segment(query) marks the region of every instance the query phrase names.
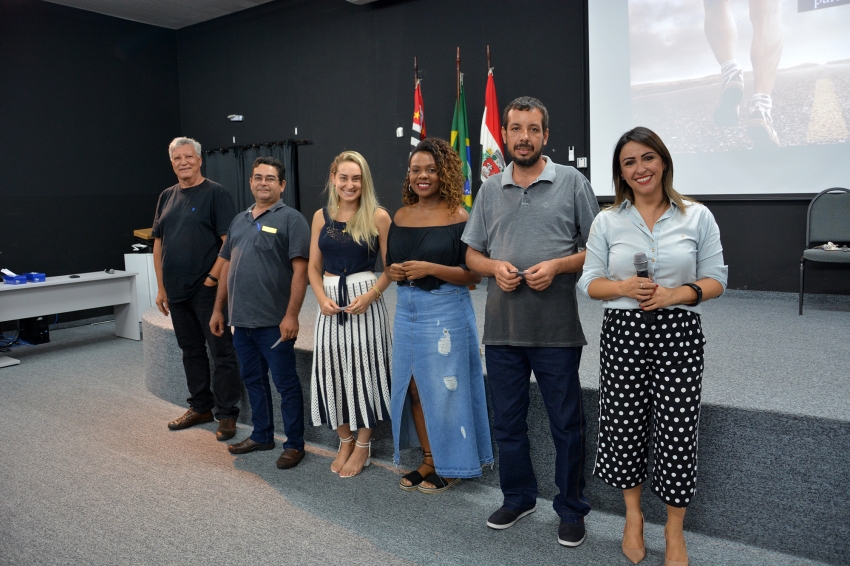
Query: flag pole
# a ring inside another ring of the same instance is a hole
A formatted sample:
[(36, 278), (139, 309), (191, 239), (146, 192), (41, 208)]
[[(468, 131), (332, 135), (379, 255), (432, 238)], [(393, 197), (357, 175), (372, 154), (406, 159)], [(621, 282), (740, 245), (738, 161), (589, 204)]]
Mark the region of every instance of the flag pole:
[(461, 48), (457, 47), (456, 63), (457, 83), (457, 99), (461, 98), (460, 97), (460, 92), (461, 70), (461, 62), (460, 49)]
[[(456, 60), (456, 78), (457, 76), (456, 87), (458, 105), (460, 103), (461, 87), (461, 62), (460, 49), (458, 45), (457, 49)], [(462, 150), (466, 150), (465, 144), (465, 140), (461, 139), (459, 145)], [(477, 285), (471, 284), (467, 286), (469, 290), (475, 290)]]
[(415, 81), (414, 86), (418, 85), (419, 80), (418, 73), (418, 63), (417, 58), (418, 57), (414, 56), (414, 77)]
[(488, 75), (491, 71), (492, 69), (491, 62), (491, 58), (490, 47), (488, 44), (486, 47), (487, 66), (488, 70)]

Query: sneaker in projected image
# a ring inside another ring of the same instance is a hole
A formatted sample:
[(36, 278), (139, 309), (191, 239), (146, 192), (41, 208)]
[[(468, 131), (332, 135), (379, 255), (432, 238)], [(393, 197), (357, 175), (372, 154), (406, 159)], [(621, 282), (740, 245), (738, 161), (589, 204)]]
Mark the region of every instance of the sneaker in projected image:
[(729, 127), (736, 126), (739, 121), (739, 106), (744, 94), (744, 86), (743, 71), (739, 68), (725, 74), (724, 73), (719, 103), (714, 112), (714, 121), (717, 126), (724, 127)]
[(746, 132), (748, 137), (752, 140), (754, 149), (770, 149), (779, 147), (779, 140), (775, 130), (772, 125), (772, 120), (769, 109), (765, 109), (757, 105), (751, 112), (747, 124)]

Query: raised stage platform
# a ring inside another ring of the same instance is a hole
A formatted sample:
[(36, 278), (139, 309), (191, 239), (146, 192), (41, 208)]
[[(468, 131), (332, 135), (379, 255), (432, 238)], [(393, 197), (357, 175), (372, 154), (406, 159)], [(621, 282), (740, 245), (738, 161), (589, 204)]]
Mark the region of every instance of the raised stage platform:
[[(707, 340), (700, 436), (698, 489), (686, 519), (686, 530), (833, 564), (850, 562), (850, 342), (850, 297), (807, 297), (805, 315), (797, 316), (797, 295), (739, 291), (729, 291), (724, 296), (705, 305), (703, 325)], [(602, 318), (602, 304), (579, 296), (580, 317), (589, 343), (582, 354), (581, 375), (587, 420), (587, 493), (595, 510), (623, 513), (622, 494), (590, 476), (596, 447), (598, 407), (598, 339)], [(185, 407), (186, 391), (181, 362), (169, 321), (153, 308), (142, 315), (147, 388), (158, 397)], [(552, 476), (554, 457), (546, 414), (537, 388), (533, 387), (529, 419), (532, 453), (542, 498), (551, 499), (556, 492)], [(300, 318), (301, 330), (296, 346), (299, 374), (308, 396), (316, 302), (309, 289)], [(373, 457), (392, 465), (392, 438), (388, 422), (377, 428), (373, 443)], [(336, 451), (337, 435), (325, 427), (307, 427), (307, 442)], [(647, 490), (644, 507), (647, 522), (664, 523), (664, 505)], [(471, 293), (482, 333), (486, 283)], [(412, 449), (402, 456), (402, 465), (411, 469), (419, 464), (420, 452)], [(486, 470), (479, 481), (498, 488), (498, 472)], [(241, 421), (250, 425), (250, 407), (243, 397)], [(394, 287), (384, 294), (390, 312), (395, 310)]]

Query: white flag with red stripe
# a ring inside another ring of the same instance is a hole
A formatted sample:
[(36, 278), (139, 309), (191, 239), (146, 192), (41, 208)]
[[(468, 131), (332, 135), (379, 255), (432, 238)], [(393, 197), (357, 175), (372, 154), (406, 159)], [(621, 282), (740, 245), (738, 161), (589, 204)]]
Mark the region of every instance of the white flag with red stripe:
[(502, 172), (506, 166), (501, 138), (501, 123), (492, 70), (489, 69), (485, 98), (485, 106), (480, 135), (480, 141), (482, 149), (481, 181), (486, 180), (489, 176)]

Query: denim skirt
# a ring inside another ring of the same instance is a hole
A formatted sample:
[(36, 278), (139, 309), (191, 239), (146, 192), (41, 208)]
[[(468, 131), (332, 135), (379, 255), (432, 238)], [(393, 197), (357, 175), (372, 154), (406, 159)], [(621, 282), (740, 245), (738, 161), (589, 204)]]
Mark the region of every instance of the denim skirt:
[(467, 287), (447, 283), (432, 291), (424, 291), (414, 286), (398, 285), (393, 337), (391, 410), (395, 451), (394, 460), (398, 466), (400, 449), (419, 445), (412, 416), (408, 391), (410, 380), (414, 378), (419, 392), (436, 471), (441, 476), (453, 478), (480, 477), (482, 466), (494, 463), (476, 321)]

